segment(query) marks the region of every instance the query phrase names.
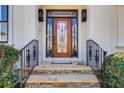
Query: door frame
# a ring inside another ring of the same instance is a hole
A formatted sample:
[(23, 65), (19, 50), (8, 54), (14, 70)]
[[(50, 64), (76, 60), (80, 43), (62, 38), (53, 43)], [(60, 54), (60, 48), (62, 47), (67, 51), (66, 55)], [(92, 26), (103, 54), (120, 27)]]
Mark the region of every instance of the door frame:
[[(79, 18), (78, 13), (78, 9), (46, 9), (46, 21), (45, 19), (46, 23), (46, 33), (45, 34), (47, 35), (47, 24), (48, 24), (47, 19), (50, 18), (76, 18), (77, 19), (77, 57), (66, 57), (69, 58), (78, 58), (79, 56), (79, 46), (78, 48), (79, 44), (78, 46), (79, 42), (78, 44), (79, 40), (78, 42), (79, 38), (78, 40), (79, 34), (78, 35), (79, 31), (78, 30), (79, 30), (78, 25), (78, 16)], [(56, 11), (60, 11), (73, 12), (73, 11), (76, 12), (76, 17), (49, 17), (47, 16), (49, 11), (54, 11), (52, 12)], [(46, 58), (50, 58), (47, 56), (47, 36), (46, 37)], [(53, 59), (57, 57), (52, 56), (51, 58), (53, 58)], [(71, 50), (72, 48), (72, 40), (71, 42)], [(72, 27), (72, 24), (69, 25)], [(52, 33), (53, 35), (55, 34), (53, 33)], [(52, 47), (54, 47), (53, 44)], [(71, 35), (72, 37), (72, 32)], [(54, 23), (54, 22), (53, 21), (53, 23)], [(52, 29), (53, 31), (53, 28)], [(72, 29), (72, 28), (71, 27), (71, 29)], [(53, 50), (53, 52), (54, 52), (54, 51)], [(58, 58), (59, 58), (59, 57), (58, 56)], [(60, 56), (60, 58), (61, 58), (61, 57)], [(63, 58), (64, 58), (64, 57), (63, 56)]]

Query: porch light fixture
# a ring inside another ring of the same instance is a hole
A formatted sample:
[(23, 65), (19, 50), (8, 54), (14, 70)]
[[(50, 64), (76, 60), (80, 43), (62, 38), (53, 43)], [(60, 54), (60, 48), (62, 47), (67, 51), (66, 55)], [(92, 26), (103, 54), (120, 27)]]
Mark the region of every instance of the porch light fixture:
[(43, 9), (38, 9), (38, 20), (39, 22), (43, 22), (43, 18), (44, 12), (43, 14)]
[(81, 20), (82, 22), (86, 22), (87, 20), (87, 10), (86, 9), (82, 9), (81, 14)]

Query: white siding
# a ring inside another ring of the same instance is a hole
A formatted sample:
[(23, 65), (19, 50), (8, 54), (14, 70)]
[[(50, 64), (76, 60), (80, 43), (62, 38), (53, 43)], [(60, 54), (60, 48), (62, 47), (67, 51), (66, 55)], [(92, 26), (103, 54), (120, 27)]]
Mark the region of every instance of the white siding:
[(124, 51), (124, 6), (116, 6), (109, 5), (105, 6), (89, 6), (88, 11), (89, 9), (88, 14), (89, 12), (88, 19), (88, 38), (92, 39), (102, 46), (108, 53), (108, 54), (118, 52), (118, 51), (120, 52)]
[(12, 17), (13, 21), (13, 44), (16, 48), (21, 49), (23, 47), (24, 43), (24, 6), (13, 6), (13, 19)]
[(28, 43), (33, 39), (37, 38), (36, 35), (36, 26), (39, 24), (35, 23), (38, 21), (36, 19), (35, 6), (13, 6), (13, 44), (14, 44), (16, 48), (20, 49)]
[(124, 47), (124, 6), (119, 6), (118, 9), (118, 46), (123, 47)]
[(117, 43), (117, 37), (113, 35), (116, 34), (117, 36), (117, 26), (116, 22), (117, 24), (116, 11), (117, 13), (116, 8), (118, 7), (114, 6), (89, 6), (89, 10), (88, 14), (89, 12), (88, 22), (89, 36), (87, 36), (91, 39), (92, 39), (98, 43), (100, 43), (98, 44), (110, 53), (114, 51), (113, 49), (115, 46), (116, 41)]

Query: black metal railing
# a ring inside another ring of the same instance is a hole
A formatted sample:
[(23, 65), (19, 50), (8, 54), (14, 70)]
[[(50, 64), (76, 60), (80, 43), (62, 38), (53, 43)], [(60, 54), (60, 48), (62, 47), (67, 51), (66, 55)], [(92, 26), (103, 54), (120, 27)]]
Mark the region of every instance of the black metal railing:
[(24, 87), (28, 78), (30, 75), (34, 67), (38, 65), (38, 54), (39, 56), (38, 51), (39, 47), (38, 49), (39, 44), (37, 39), (36, 41), (35, 39), (33, 40), (26, 45), (25, 47), (20, 50), (21, 54), (21, 82), (20, 87)]
[[(100, 44), (98, 44), (94, 41), (90, 39), (91, 40), (87, 40), (87, 65), (91, 67), (92, 67), (93, 70), (96, 75), (100, 81), (102, 87), (104, 84), (103, 85), (104, 81), (105, 67), (105, 60), (107, 52), (102, 48), (98, 45)], [(103, 65), (104, 63), (104, 67)]]

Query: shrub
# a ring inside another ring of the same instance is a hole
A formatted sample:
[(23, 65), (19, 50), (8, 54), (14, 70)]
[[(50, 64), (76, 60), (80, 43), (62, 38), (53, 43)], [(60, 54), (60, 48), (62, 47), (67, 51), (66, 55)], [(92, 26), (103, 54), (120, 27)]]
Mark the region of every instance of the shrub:
[(105, 70), (105, 80), (106, 84), (110, 87), (111, 87), (115, 88), (113, 87), (121, 88), (119, 87), (124, 87), (124, 53), (117, 53), (109, 55), (106, 59)]
[(16, 49), (10, 46), (6, 45), (0, 45), (0, 87), (4, 87), (2, 88), (7, 87), (15, 87), (15, 84), (18, 78), (18, 72), (20, 71), (16, 70), (13, 70), (13, 64), (17, 62), (19, 58), (19, 51)]

